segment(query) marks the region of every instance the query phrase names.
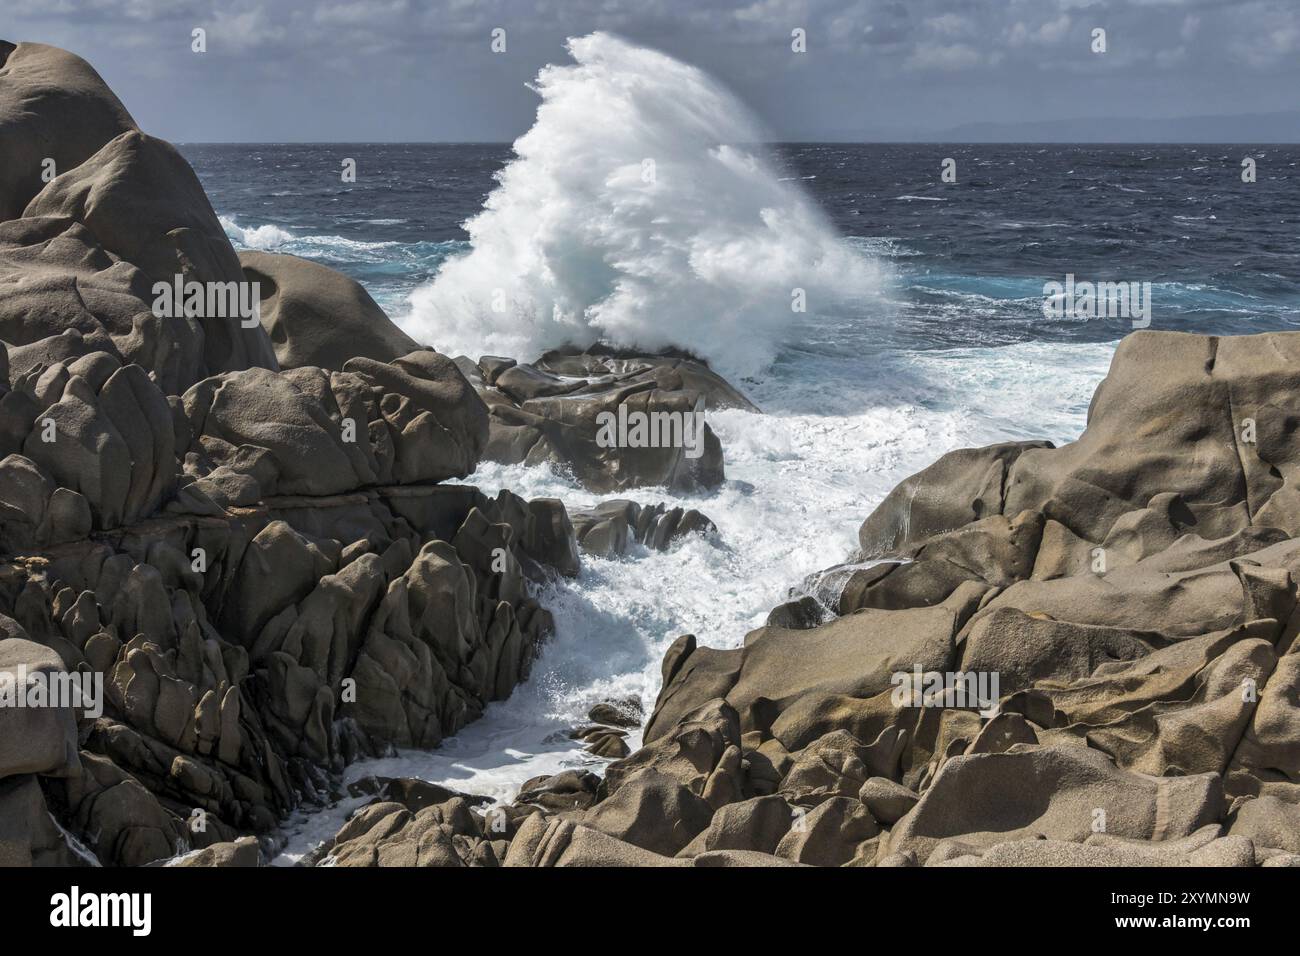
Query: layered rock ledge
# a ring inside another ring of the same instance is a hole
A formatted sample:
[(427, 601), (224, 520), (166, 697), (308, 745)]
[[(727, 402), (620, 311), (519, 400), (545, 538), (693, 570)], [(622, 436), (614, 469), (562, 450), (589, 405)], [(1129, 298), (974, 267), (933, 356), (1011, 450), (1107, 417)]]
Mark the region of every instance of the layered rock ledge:
[[(637, 751), (609, 765), (602, 779), (575, 771), (530, 783), (511, 806), (469, 809), (454, 800), (425, 809), (382, 800), (360, 812), (327, 850), (338, 864), (562, 866), (919, 866), (1300, 865), (1300, 614), (1297, 609), (1300, 454), (1300, 333), (1230, 338), (1140, 331), (1123, 341), (1093, 401), (1085, 433), (1064, 447), (1028, 442), (954, 451), (903, 483), (862, 523), (859, 561), (819, 578), (842, 582), (833, 605), (800, 595), (734, 650), (712, 650), (683, 635), (663, 659), (663, 686)], [(956, 675), (955, 692), (899, 679), (917, 674)]]

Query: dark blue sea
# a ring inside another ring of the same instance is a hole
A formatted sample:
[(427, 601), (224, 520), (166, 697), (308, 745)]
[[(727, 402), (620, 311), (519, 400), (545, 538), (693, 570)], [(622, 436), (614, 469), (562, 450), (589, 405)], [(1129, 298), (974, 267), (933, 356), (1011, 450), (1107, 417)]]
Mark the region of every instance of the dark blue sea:
[[(888, 313), (888, 339), (919, 348), (1043, 341), (1112, 341), (1131, 329), (1121, 320), (1045, 322), (1041, 310), (1043, 283), (1065, 278), (1153, 282), (1153, 328), (1234, 334), (1300, 327), (1300, 146), (1150, 146), (783, 144), (771, 148), (777, 162), (827, 215), (840, 234), (891, 260), (902, 279), (894, 301), (875, 310)], [(466, 249), (464, 223), (478, 212), (511, 154), (509, 145), (261, 145), (183, 146), (236, 244), (305, 256), (338, 268), (362, 282), (389, 311), (401, 313), (407, 293), (435, 276), (444, 259)], [(357, 159), (357, 183), (340, 182), (340, 161)], [(941, 162), (956, 159), (957, 183), (940, 183)], [(1256, 160), (1256, 182), (1243, 183), (1241, 160)]]

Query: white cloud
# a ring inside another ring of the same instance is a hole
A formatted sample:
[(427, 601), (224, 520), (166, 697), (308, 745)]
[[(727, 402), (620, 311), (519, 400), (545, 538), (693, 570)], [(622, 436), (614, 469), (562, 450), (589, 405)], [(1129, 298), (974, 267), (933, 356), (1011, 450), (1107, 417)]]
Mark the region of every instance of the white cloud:
[(964, 43), (948, 44), (920, 43), (905, 60), (905, 66), (910, 69), (921, 70), (955, 71), (978, 66), (982, 61), (982, 56), (976, 49)]
[[(209, 52), (228, 52), (239, 53), (277, 44), (286, 38), (287, 32), (284, 26), (272, 22), (263, 8), (255, 7), (231, 14), (221, 10), (216, 10), (207, 28), (209, 36)], [(201, 22), (195, 25), (205, 26)]]
[(926, 26), (932, 31), (947, 36), (959, 36), (972, 32), (974, 25), (968, 18), (954, 13), (946, 13), (942, 15), (928, 18), (924, 21)]
[(1017, 21), (1010, 27), (1006, 34), (1007, 43), (1011, 46), (1016, 47), (1031, 45), (1048, 45), (1060, 42), (1067, 34), (1072, 23), (1071, 17), (1063, 12), (1058, 18), (1041, 24), (1036, 28), (1030, 28), (1024, 21)]

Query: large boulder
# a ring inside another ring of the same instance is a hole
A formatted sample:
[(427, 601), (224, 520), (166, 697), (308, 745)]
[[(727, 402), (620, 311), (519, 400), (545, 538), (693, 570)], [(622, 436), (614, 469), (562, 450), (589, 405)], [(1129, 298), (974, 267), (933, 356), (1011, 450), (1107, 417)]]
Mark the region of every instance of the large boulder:
[(80, 496), (96, 529), (110, 529), (135, 522), (156, 512), (171, 495), (178, 473), (171, 407), (142, 367), (121, 364), (108, 353), (93, 353), (67, 365), (58, 362), (43, 375), (36, 397), (38, 405), (51, 401), (34, 423), (22, 447), (23, 456), (51, 478), (53, 485)]
[(1082, 747), (1039, 747), (1018, 745), (1006, 752), (956, 757), (947, 762), (915, 807), (896, 824), (889, 835), (888, 852), (912, 853), (923, 863), (943, 839), (954, 838), (970, 846), (989, 846), (1012, 839), (1040, 837), (1079, 844), (1096, 832), (1148, 841), (1161, 841), (1187, 836), (1203, 826), (1220, 821), (1226, 812), (1221, 779), (1212, 773), (1181, 777), (1155, 777), (1121, 771), (1105, 755)]
[(178, 394), (205, 374), (204, 329), (198, 318), (158, 316), (153, 312), (152, 282), (138, 267), (105, 250), (87, 226), (63, 216), (22, 218), (0, 223), (0, 341), (8, 344), (10, 371), (15, 379), (28, 374), (38, 375), (58, 362), (70, 362), (94, 352), (106, 352), (123, 363), (136, 364), (149, 371), (165, 394)]
[(276, 373), (258, 368), (216, 376), (195, 384), (181, 399), (190, 442), (185, 468), (206, 497), (223, 504), (245, 505), (271, 495), (331, 495), (375, 485), (433, 482), (465, 477), (475, 469), (488, 436), (487, 410), (454, 363), (435, 352), (422, 349), (387, 364), (364, 358), (350, 359), (341, 373), (308, 366)]
[[(138, 128), (127, 110), (90, 65), (72, 53), (39, 43), (10, 43), (0, 39), (0, 221), (18, 218), (31, 199), (45, 187), (47, 170), (58, 176), (77, 167), (116, 136)], [(44, 164), (52, 159), (52, 170)]]
[[(34, 197), (23, 212), (25, 217), (53, 217), (73, 220), (85, 226), (105, 251), (140, 268), (151, 283), (175, 284), (177, 275), (185, 282), (240, 285), (246, 281), (237, 256), (191, 167), (171, 144), (134, 130), (118, 135), (79, 166), (59, 176)], [(264, 327), (243, 315), (205, 316), (199, 317), (204, 336), (203, 359), (208, 374), (252, 368), (277, 369), (274, 352)]]
[(340, 372), (350, 359), (361, 357), (388, 363), (421, 347), (397, 327), (360, 284), (337, 271), (300, 257), (242, 249), (238, 254), (246, 279), (259, 285), (261, 306), (260, 316), (282, 368), (313, 366)]
[(79, 772), (77, 736), (77, 714), (70, 699), (63, 696), (68, 676), (62, 660), (49, 648), (26, 639), (25, 633), (11, 619), (0, 615), (0, 634), (15, 634), (0, 640), (0, 778), (28, 774), (66, 776)]
[(707, 421), (708, 411), (749, 402), (697, 362), (682, 368), (680, 360), (620, 360), (612, 364), (575, 358), (531, 365), (487, 355), (475, 363), (463, 356), (456, 361), (489, 407), (491, 428), (484, 458), (508, 464), (549, 464), (571, 474), (589, 490), (603, 493), (644, 486), (661, 486), (680, 493), (717, 488), (725, 478), (721, 445)]

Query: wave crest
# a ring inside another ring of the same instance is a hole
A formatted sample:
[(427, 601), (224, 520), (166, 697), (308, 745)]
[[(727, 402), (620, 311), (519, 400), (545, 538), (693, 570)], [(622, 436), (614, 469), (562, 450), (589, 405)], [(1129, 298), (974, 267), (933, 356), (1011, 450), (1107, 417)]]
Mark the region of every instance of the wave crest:
[(515, 157), (502, 171), (481, 212), (464, 224), (472, 240), (469, 252), (446, 262), (435, 279), (411, 293), (409, 313), (398, 320), (410, 335), (452, 354), (504, 354), (527, 360), (555, 345), (607, 343), (649, 349), (676, 345), (702, 355), (725, 373), (747, 376), (765, 368), (799, 316), (792, 308), (796, 289), (804, 289), (808, 311), (879, 291), (878, 262), (840, 240), (824, 217), (793, 182), (783, 182), (761, 154), (762, 128), (740, 102), (701, 70), (602, 32), (567, 41), (574, 64), (545, 66), (534, 85), (542, 100), (533, 127), (514, 144)]

